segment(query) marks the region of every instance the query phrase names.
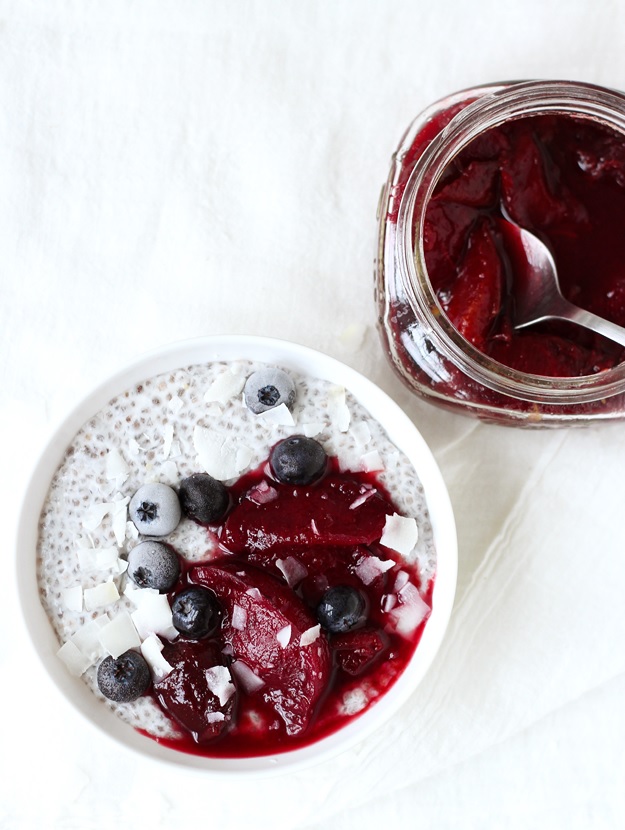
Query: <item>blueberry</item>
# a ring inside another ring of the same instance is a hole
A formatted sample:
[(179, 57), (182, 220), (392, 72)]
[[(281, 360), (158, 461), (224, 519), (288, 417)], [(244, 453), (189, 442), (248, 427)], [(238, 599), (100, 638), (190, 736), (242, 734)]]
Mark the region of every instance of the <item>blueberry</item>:
[(178, 557), (174, 549), (169, 545), (159, 541), (147, 540), (133, 547), (128, 556), (128, 575), (136, 585), (142, 588), (152, 588), (164, 593), (172, 589), (178, 579), (180, 572), (180, 565)]
[(246, 405), (253, 413), (258, 414), (284, 404), (290, 409), (294, 405), (296, 394), (295, 385), (291, 377), (283, 370), (276, 368), (267, 368), (255, 372), (249, 376), (244, 388), (244, 398)]
[(97, 680), (98, 686), (103, 695), (114, 702), (130, 702), (135, 700), (147, 690), (151, 682), (151, 674), (147, 663), (140, 653), (130, 650), (115, 659), (111, 656), (105, 658), (100, 664), (97, 671)]
[(332, 633), (340, 633), (349, 631), (363, 624), (366, 619), (366, 600), (362, 593), (355, 588), (347, 585), (339, 585), (326, 591), (316, 609), (317, 618), (323, 628)]
[(303, 485), (310, 484), (322, 477), (325, 472), (327, 464), (327, 456), (322, 446), (315, 440), (302, 435), (294, 435), (278, 443), (272, 450), (270, 454), (270, 467), (277, 480), (284, 483)]
[(174, 627), (184, 636), (193, 639), (201, 639), (214, 635), (220, 626), (222, 618), (222, 608), (215, 594), (209, 589), (197, 585), (184, 590), (177, 595), (172, 604), (172, 618)]
[(177, 526), (181, 517), (181, 509), (177, 494), (171, 487), (161, 483), (152, 483), (141, 486), (129, 503), (129, 514), (130, 518), (140, 533), (151, 536), (163, 536), (172, 532)]
[(230, 502), (228, 490), (223, 483), (204, 473), (196, 473), (183, 480), (180, 485), (179, 492), (179, 498), (182, 510), (185, 515), (197, 522), (204, 524), (210, 524), (219, 521), (227, 512)]

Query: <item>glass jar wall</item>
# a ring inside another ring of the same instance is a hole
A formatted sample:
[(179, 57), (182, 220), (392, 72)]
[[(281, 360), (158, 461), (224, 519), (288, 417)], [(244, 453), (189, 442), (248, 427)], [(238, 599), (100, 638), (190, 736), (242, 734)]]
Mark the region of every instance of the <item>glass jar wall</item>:
[(393, 367), (414, 392), (434, 403), (498, 423), (533, 426), (581, 424), (597, 419), (618, 419), (625, 416), (625, 349), (573, 323), (551, 320), (518, 331), (514, 326), (515, 294), (524, 265), (515, 258), (505, 231), (510, 219), (540, 237), (553, 252), (564, 294), (575, 303), (625, 327), (625, 181), (625, 96), (618, 92), (582, 83), (534, 81), (491, 85), (463, 91), (434, 104), (414, 120), (399, 144), (379, 204), (379, 235), (376, 262), (376, 295), (382, 339)]

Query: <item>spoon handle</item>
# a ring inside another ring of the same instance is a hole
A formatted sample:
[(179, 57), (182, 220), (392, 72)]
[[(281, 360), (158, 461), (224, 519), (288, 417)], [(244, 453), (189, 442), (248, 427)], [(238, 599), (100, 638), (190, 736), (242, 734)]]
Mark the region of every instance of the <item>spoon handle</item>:
[[(625, 347), (625, 328), (611, 322), (589, 311), (582, 309), (559, 296), (556, 308), (551, 309), (549, 313), (545, 313), (540, 319), (562, 319), (571, 321), (592, 330)], [(526, 323), (516, 327), (521, 328), (528, 324)], [(539, 319), (533, 319), (531, 323), (536, 323)]]

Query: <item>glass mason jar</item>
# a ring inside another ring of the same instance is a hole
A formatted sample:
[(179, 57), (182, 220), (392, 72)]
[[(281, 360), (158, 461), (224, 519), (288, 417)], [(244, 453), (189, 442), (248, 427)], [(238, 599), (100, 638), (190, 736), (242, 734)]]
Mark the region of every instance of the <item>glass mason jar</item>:
[[(393, 156), (389, 178), (382, 191), (378, 208), (379, 233), (375, 269), (375, 292), (383, 343), (391, 362), (401, 379), (416, 393), (431, 402), (492, 422), (524, 426), (557, 426), (587, 423), (594, 420), (613, 420), (625, 417), (625, 362), (620, 357), (610, 366), (580, 375), (563, 377), (529, 373), (500, 362), (465, 338), (447, 316), (440, 294), (434, 290), (426, 265), (424, 230), (426, 213), (436, 187), (458, 154), (486, 131), (529, 116), (572, 116), (622, 136), (625, 149), (625, 94), (587, 84), (558, 81), (531, 81), (496, 84), (465, 90), (433, 104), (412, 122)], [(619, 186), (625, 187), (625, 168)]]

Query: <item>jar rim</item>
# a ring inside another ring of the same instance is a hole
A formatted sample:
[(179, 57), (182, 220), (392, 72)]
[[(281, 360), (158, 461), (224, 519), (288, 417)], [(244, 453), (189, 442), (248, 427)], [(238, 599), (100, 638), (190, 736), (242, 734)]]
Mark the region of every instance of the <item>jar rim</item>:
[[(472, 379), (495, 391), (537, 403), (566, 404), (588, 402), (625, 392), (625, 362), (596, 374), (571, 377), (555, 377), (526, 373), (512, 368), (489, 357), (464, 338), (447, 317), (430, 282), (425, 262), (423, 232), (425, 215), (431, 196), (444, 170), (454, 157), (476, 137), (491, 128), (514, 119), (541, 114), (562, 114), (591, 119), (625, 135), (625, 94), (592, 84), (579, 82), (534, 80), (492, 84), (467, 89), (453, 96), (455, 103), (476, 96), (474, 100), (458, 112), (424, 149), (407, 180), (397, 213), (397, 237), (401, 242), (401, 271), (407, 297), (420, 311), (427, 323), (438, 350)], [(405, 135), (403, 146), (414, 140), (415, 132), (414, 128)], [(426, 111), (426, 116), (435, 109), (435, 105)]]

